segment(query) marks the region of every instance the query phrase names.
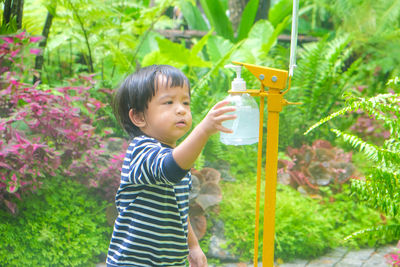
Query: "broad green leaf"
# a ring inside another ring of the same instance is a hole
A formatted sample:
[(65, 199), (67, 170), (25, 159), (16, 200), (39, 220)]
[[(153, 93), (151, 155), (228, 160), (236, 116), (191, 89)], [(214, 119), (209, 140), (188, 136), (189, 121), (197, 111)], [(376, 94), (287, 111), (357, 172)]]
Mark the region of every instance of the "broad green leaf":
[(291, 18), (291, 16), (287, 16), (283, 21), (276, 26), (271, 35), (266, 43), (263, 43), (262, 47), (263, 55), (267, 55), (272, 47), (276, 44), (278, 37), (287, 26), (288, 25)]
[(139, 61), (146, 55), (158, 49), (158, 45), (157, 38), (161, 37), (161, 35), (159, 33), (155, 32), (149, 32), (149, 33), (145, 38), (142, 43), (138, 53), (137, 57)]
[(188, 23), (189, 29), (197, 30), (201, 30), (205, 31), (209, 29), (201, 14), (200, 10), (189, 1), (185, 0), (180, 0), (179, 5), (180, 3), (181, 10), (186, 21)]
[(197, 56), (199, 52), (203, 49), (204, 46), (207, 42), (210, 36), (212, 35), (213, 29), (212, 29), (204, 36), (192, 47), (191, 52), (192, 55)]
[(186, 49), (183, 45), (176, 43), (173, 42), (167, 39), (165, 39), (157, 38), (160, 53), (165, 57), (171, 59), (171, 61), (184, 64), (189, 65), (190, 56), (190, 51)]
[(225, 13), (226, 11), (220, 1), (210, 0), (199, 0), (207, 17), (210, 22), (210, 23), (215, 29), (217, 33), (227, 39), (232, 40), (234, 39), (232, 25)]
[(274, 28), (269, 21), (263, 20), (258, 20), (254, 25), (251, 30), (247, 39), (245, 39), (243, 45), (240, 50), (236, 51), (234, 55), (235, 60), (242, 61), (254, 64), (258, 62), (261, 58), (263, 54), (261, 47), (269, 42), (274, 31)]
[(147, 7), (149, 6), (150, 0), (143, 0), (143, 5)]
[(170, 64), (170, 62), (164, 62), (164, 60), (161, 55), (160, 51), (156, 50), (158, 51), (154, 51), (144, 56), (144, 57), (142, 60), (141, 64), (143, 67), (148, 66), (155, 64)]
[(142, 64), (147, 66), (153, 64), (169, 64), (179, 68), (184, 66), (195, 67), (209, 67), (210, 63), (205, 61), (180, 44), (175, 43), (167, 39), (156, 38), (159, 46), (159, 51), (152, 52), (144, 57)]
[(253, 25), (257, 13), (259, 2), (259, 0), (250, 0), (243, 11), (240, 23), (238, 29), (238, 33), (237, 40), (241, 40), (247, 37), (248, 34)]
[(211, 36), (208, 40), (206, 48), (207, 48), (207, 53), (209, 57), (212, 62), (216, 62), (222, 58), (226, 53), (228, 53), (233, 46), (232, 42), (219, 36)]
[(269, 11), (269, 17), (268, 15), (269, 20), (275, 28), (279, 24), (289, 15), (291, 15), (292, 9), (292, 4), (293, 6), (292, 0), (281, 0), (273, 6)]
[(266, 43), (268, 39), (271, 35), (272, 31), (274, 28), (269, 21), (265, 20), (259, 20), (254, 24), (249, 33), (248, 39), (257, 39), (262, 43)]
[[(288, 26), (290, 23), (292, 18), (292, 14), (289, 14), (284, 18), (280, 21), (277, 22), (277, 24), (274, 29), (272, 34), (267, 42), (262, 45), (262, 51), (263, 56), (266, 56), (269, 52), (272, 47), (276, 44), (278, 37)], [(312, 6), (307, 6), (305, 7), (300, 9), (299, 12), (299, 16), (311, 10)]]

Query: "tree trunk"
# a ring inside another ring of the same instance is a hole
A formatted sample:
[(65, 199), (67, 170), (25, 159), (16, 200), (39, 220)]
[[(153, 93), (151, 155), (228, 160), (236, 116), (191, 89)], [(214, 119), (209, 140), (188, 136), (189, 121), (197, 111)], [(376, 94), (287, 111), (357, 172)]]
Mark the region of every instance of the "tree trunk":
[(3, 17), (3, 21), (2, 24), (5, 25), (9, 24), (13, 17), (17, 18), (16, 19), (17, 25), (17, 29), (21, 29), (22, 27), (23, 8), (24, 0), (5, 0), (4, 3)]
[[(244, 8), (245, 8), (249, 1), (250, 0), (229, 0), (229, 8), (230, 20), (232, 24), (232, 26), (235, 32), (236, 32), (240, 22)], [(258, 8), (255, 20), (254, 22), (255, 22), (261, 19), (268, 19), (268, 15), (270, 7), (270, 4), (271, 0), (259, 0)]]
[(271, 0), (259, 0), (259, 4), (255, 20), (255, 22), (261, 19), (263, 19), (267, 20), (268, 19), (268, 15), (270, 7)]
[[(17, 24), (17, 29), (21, 29), (22, 27), (23, 8), (24, 1), (25, 0), (15, 0), (13, 3), (13, 12), (16, 18)], [(15, 4), (15, 9), (14, 6), (14, 2)]]
[[(42, 48), (42, 52), (46, 46), (49, 33), (53, 18), (53, 15), (49, 12), (48, 11), (44, 27), (43, 26), (42, 36), (45, 38), (39, 43), (39, 47)], [(43, 53), (41, 53), (37, 55), (35, 61), (35, 69), (39, 71), (39, 77), (34, 76), (33, 82), (35, 83), (36, 81), (41, 79), (41, 71), (43, 64)]]
[(237, 31), (241, 18), (241, 16), (246, 5), (249, 1), (250, 0), (229, 0), (229, 18), (232, 24), (232, 27), (235, 33)]
[(3, 19), (2, 24), (5, 25), (9, 23), (11, 18), (11, 12), (12, 0), (5, 0), (4, 5), (3, 15)]

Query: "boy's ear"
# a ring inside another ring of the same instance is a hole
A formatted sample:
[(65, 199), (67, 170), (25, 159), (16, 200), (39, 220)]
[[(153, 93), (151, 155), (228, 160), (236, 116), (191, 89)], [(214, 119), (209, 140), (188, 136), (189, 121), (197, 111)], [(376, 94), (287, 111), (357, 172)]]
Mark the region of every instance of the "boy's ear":
[(137, 112), (132, 109), (130, 109), (129, 112), (129, 117), (132, 123), (136, 126), (140, 128), (144, 127), (146, 124), (146, 122), (144, 118), (144, 113), (142, 112)]

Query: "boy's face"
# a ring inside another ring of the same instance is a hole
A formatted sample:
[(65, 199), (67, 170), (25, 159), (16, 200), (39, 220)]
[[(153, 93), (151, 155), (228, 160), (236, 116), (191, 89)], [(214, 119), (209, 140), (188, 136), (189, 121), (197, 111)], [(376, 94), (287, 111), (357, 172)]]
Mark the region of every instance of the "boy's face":
[(172, 147), (175, 147), (177, 140), (190, 130), (192, 123), (192, 119), (190, 107), (190, 98), (188, 86), (170, 88), (172, 87), (163, 86), (162, 83), (158, 87), (158, 89), (148, 104), (148, 108), (143, 112), (143, 124), (139, 127), (143, 133), (158, 140), (159, 141)]

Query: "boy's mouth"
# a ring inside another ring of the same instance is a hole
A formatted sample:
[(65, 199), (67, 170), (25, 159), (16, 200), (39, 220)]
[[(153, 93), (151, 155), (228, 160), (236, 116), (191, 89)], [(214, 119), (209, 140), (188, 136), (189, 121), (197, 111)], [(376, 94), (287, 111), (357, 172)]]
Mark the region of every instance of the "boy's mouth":
[(185, 120), (181, 120), (177, 122), (176, 125), (178, 127), (182, 127), (186, 126), (186, 121)]

